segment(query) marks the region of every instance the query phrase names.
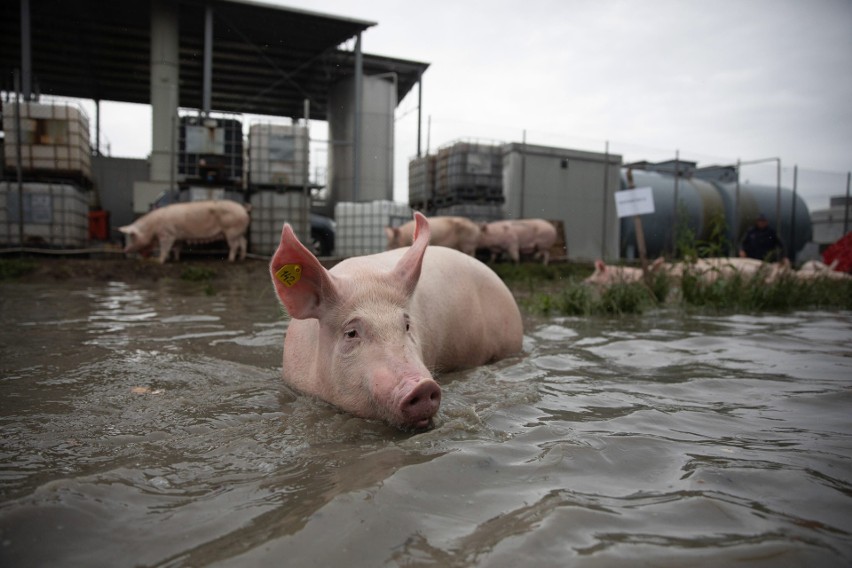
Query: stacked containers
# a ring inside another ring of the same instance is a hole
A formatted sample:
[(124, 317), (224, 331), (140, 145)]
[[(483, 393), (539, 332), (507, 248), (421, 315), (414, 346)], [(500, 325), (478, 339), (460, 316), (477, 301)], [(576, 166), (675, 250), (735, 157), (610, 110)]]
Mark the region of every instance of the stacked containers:
[(284, 222), (290, 223), (299, 239), (304, 243), (310, 243), (310, 224), (308, 216), (308, 205), (307, 197), (301, 192), (286, 192), (262, 191), (251, 194), (250, 251), (255, 254), (270, 255), (274, 253), (279, 243)]
[(178, 156), (178, 180), (182, 182), (192, 181), (213, 184), (242, 186), (243, 168), (243, 150), (242, 123), (236, 119), (208, 118), (193, 116), (181, 116), (180, 121)]
[(67, 104), (50, 104), (26, 102), (20, 104), (8, 103), (4, 104), (3, 129), (5, 134), (4, 151), (4, 162), (7, 173), (15, 172), (17, 163), (18, 122), (16, 116), (20, 107), (21, 151), (21, 167), (26, 179), (66, 179), (88, 186), (91, 182), (91, 151), (88, 119), (81, 109)]
[(433, 155), (427, 155), (425, 156), (411, 159), (409, 163), (409, 203), (412, 208), (423, 211), (431, 211), (434, 206), (435, 186), (435, 177), (437, 162), (437, 156)]
[(273, 187), (302, 187), (307, 181), (308, 166), (307, 131), (305, 127), (268, 124), (253, 124), (249, 131), (249, 181), (252, 188)]
[(463, 142), (458, 142), (438, 150), (435, 206), (442, 207), (467, 202), (503, 202), (502, 175), (502, 146)]
[(387, 244), (387, 238), (385, 228), (389, 226), (398, 226), (412, 219), (412, 212), (408, 205), (385, 200), (369, 202), (341, 202), (335, 205), (336, 233), (336, 255), (344, 257), (356, 256), (377, 253), (386, 250)]
[(23, 184), (23, 243), (19, 243), (20, 204), (19, 187), (16, 182), (0, 182), (0, 241), (8, 245), (14, 244), (57, 247), (76, 247), (85, 246), (88, 236), (88, 200), (86, 194), (75, 185), (70, 183), (27, 182)]

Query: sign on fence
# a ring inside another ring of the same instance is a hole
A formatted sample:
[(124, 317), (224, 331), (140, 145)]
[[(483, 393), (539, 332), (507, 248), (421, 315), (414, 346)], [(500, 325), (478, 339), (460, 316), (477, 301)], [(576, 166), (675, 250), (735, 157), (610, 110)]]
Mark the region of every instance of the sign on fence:
[(651, 186), (632, 189), (615, 192), (616, 208), (618, 218), (632, 216), (650, 214), (655, 212), (652, 189)]

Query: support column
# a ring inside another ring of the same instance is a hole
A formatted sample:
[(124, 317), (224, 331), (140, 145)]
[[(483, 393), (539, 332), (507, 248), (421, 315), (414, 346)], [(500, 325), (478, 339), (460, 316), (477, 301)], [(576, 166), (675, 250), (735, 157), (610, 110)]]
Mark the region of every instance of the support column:
[(21, 44), (21, 92), (24, 100), (32, 100), (32, 61), (31, 38), (30, 9), (30, 4), (29, 0), (21, 0), (20, 4)]
[(150, 181), (173, 183), (176, 175), (173, 156), (176, 151), (177, 125), (179, 66), (179, 37), (177, 4), (166, 0), (153, 0), (151, 4), (151, 53), (150, 100), (152, 108), (152, 149), (150, 161)]
[(203, 76), (202, 110), (206, 118), (211, 111), (212, 87), (212, 63), (213, 41), (213, 8), (208, 4), (205, 8), (205, 23), (204, 46)]
[(353, 153), (354, 151), (353, 180), (353, 201), (359, 201), (361, 193), (361, 174), (362, 166), (361, 162), (362, 148), (363, 80), (363, 59), (361, 45), (361, 34), (359, 33), (356, 38), (355, 47), (354, 114)]

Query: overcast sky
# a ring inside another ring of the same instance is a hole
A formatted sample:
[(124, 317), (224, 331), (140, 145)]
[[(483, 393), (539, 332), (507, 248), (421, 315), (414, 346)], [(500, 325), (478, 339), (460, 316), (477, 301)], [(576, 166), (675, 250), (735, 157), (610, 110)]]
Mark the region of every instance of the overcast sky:
[[(461, 137), (519, 142), (526, 130), (527, 142), (602, 152), (607, 140), (611, 151), (631, 160), (669, 160), (679, 149), (681, 158), (704, 165), (780, 156), (784, 169), (784, 184), (790, 187), (793, 164), (806, 169), (799, 186), (811, 178), (829, 181), (830, 189), (819, 189), (820, 198), (845, 192), (846, 172), (852, 168), (852, 0), (433, 0), (429, 2), (402, 0), (265, 0), (270, 3), (377, 22), (362, 35), (364, 52), (430, 63), (423, 87), (424, 148), (427, 117), (431, 116), (431, 149)], [(407, 160), (416, 152), (416, 89), (401, 103), (397, 111), (396, 199), (407, 201)], [(108, 133), (114, 155), (128, 154), (120, 133)], [(745, 178), (775, 171), (773, 164), (742, 170)]]

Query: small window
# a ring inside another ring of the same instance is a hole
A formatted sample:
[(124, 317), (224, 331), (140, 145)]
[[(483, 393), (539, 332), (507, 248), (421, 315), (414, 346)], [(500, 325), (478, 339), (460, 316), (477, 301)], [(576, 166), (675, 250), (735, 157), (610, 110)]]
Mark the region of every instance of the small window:
[(561, 169), (568, 169), (568, 159), (566, 158), (562, 158), (561, 161), (560, 166), (561, 164)]

